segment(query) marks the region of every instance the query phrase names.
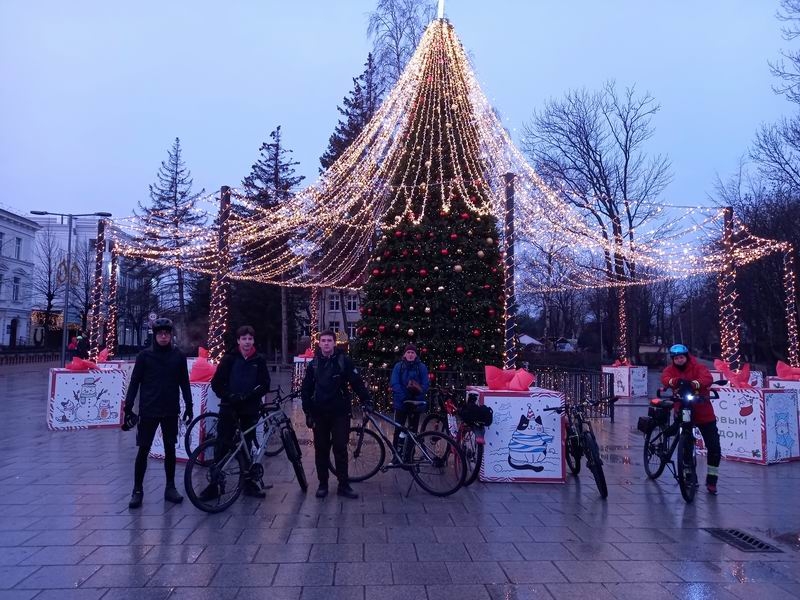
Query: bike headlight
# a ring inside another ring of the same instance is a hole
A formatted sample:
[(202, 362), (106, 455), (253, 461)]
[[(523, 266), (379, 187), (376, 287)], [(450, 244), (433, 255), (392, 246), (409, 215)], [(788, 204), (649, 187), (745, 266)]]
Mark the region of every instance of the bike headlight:
[(695, 398), (696, 397), (692, 394), (688, 394), (686, 397), (686, 400), (690, 402), (694, 400)]

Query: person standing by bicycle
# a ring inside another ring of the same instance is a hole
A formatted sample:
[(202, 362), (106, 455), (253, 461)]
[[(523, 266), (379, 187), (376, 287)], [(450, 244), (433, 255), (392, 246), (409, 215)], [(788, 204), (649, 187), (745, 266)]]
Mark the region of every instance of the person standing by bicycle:
[[(257, 388), (269, 390), (270, 380), (266, 358), (255, 350), (255, 329), (248, 325), (243, 325), (236, 330), (237, 347), (223, 356), (211, 381), (211, 388), (221, 401), (220, 410), (219, 437), (223, 440), (232, 440), (236, 427), (237, 417), (243, 431), (251, 428), (257, 423), (260, 414), (261, 398), (259, 393), (252, 393)], [(248, 496), (262, 498), (267, 496), (257, 481), (247, 479), (242, 493)], [(245, 437), (249, 450), (256, 441), (256, 433), (254, 429)], [(265, 484), (265, 489), (272, 487)]]
[(337, 495), (352, 499), (359, 497), (349, 484), (347, 447), (350, 424), (351, 407), (350, 386), (357, 395), (366, 409), (372, 406), (372, 400), (360, 374), (349, 357), (341, 349), (336, 348), (335, 333), (329, 329), (320, 334), (318, 347), (312, 360), (307, 367), (301, 389), (302, 407), (306, 417), (306, 425), (313, 430), (316, 469), (319, 482), (316, 498), (325, 498), (328, 494), (329, 455), (332, 446), (338, 481)]
[[(686, 386), (690, 386), (702, 400), (695, 404), (692, 411), (692, 424), (699, 429), (708, 452), (707, 459), (708, 468), (706, 482), (707, 491), (716, 496), (719, 467), (721, 459), (721, 451), (720, 442), (713, 405), (710, 400), (710, 388), (713, 382), (713, 378), (708, 368), (698, 362), (690, 353), (688, 348), (682, 344), (675, 344), (669, 350), (672, 362), (662, 373), (661, 381), (664, 386), (669, 387), (675, 392)], [(675, 407), (676, 411), (680, 410), (680, 402), (676, 400)]]
[[(401, 425), (406, 426), (412, 431), (416, 432), (419, 424), (420, 415), (427, 410), (426, 394), (429, 387), (428, 370), (418, 357), (417, 349), (414, 344), (408, 343), (404, 350), (403, 358), (394, 365), (390, 380), (393, 397), (393, 405), (395, 412), (395, 421)], [(401, 452), (401, 432), (399, 428), (395, 428), (393, 439), (393, 445)], [(408, 400), (426, 403), (418, 409), (406, 409), (404, 403)]]
[[(180, 396), (182, 392), (185, 404), (184, 421), (188, 424), (193, 418), (192, 399), (186, 357), (173, 343), (173, 325), (171, 319), (159, 318), (153, 324), (153, 344), (138, 354), (131, 376), (124, 405), (125, 428), (130, 429), (138, 420), (137, 437), (138, 452), (135, 463), (135, 480), (129, 508), (139, 508), (143, 500), (143, 485), (149, 453), (157, 430), (160, 426), (164, 445), (166, 482), (164, 497), (168, 502), (179, 503), (184, 499), (175, 488), (176, 450), (180, 412)], [(139, 392), (139, 417), (133, 411), (134, 403)]]

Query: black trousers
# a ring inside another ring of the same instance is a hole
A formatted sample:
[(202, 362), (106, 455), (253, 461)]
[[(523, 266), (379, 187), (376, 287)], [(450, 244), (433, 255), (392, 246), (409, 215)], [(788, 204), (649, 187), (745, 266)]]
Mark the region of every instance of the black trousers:
[(313, 434), (315, 450), (315, 463), (319, 482), (322, 487), (328, 484), (331, 446), (333, 449), (334, 459), (339, 486), (347, 484), (348, 480), (348, 453), (347, 448), (350, 424), (350, 415), (329, 415), (322, 414), (313, 416), (314, 423)]
[[(234, 434), (236, 430), (236, 424), (237, 418), (243, 432), (251, 428), (257, 423), (259, 418), (258, 414), (239, 414), (228, 407), (220, 409), (220, 416), (218, 426), (218, 436), (220, 440), (229, 443), (238, 443), (239, 439), (234, 439)], [(245, 439), (249, 450), (256, 441), (256, 431), (253, 430), (245, 434)]]
[[(417, 411), (408, 411), (400, 409), (396, 409), (394, 413), (395, 421), (400, 424), (405, 426), (410, 430), (416, 433), (418, 429), (421, 413)], [(396, 427), (393, 436), (393, 445), (398, 451), (402, 451), (402, 449), (399, 445), (400, 441), (400, 430)], [(411, 457), (404, 457), (405, 459), (409, 459)]]
[(718, 477), (718, 470), (721, 460), (721, 451), (720, 440), (716, 421), (696, 426), (701, 433), (707, 452), (707, 462), (708, 468), (707, 479), (707, 483), (716, 485)]

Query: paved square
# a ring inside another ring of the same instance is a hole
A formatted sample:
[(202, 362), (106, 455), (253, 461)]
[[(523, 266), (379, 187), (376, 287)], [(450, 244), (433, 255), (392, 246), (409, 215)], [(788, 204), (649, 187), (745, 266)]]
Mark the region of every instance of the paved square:
[[(242, 499), (223, 515), (202, 515), (187, 501), (177, 507), (163, 502), (163, 470), (159, 461), (150, 460), (142, 510), (127, 510), (133, 475), (134, 435), (116, 429), (50, 433), (45, 426), (46, 369), (38, 367), (3, 367), (0, 383), (0, 600), (37, 598), (240, 599), (473, 600), (677, 598), (800, 598), (800, 464), (757, 466), (722, 461), (719, 497), (708, 497), (702, 489), (693, 505), (687, 506), (668, 472), (657, 482), (647, 481), (642, 466), (642, 438), (634, 426), (643, 409), (619, 407), (616, 422), (595, 421), (605, 460), (610, 498), (602, 502), (589, 472), (569, 479), (566, 485), (476, 484), (445, 500), (432, 497), (413, 486), (405, 473), (382, 474), (356, 487), (362, 498), (345, 502), (333, 495), (322, 501), (301, 492), (283, 455), (266, 462), (267, 480), (274, 484), (265, 500)], [(782, 554), (746, 554), (711, 537), (702, 527), (738, 527), (784, 549)], [(314, 485), (313, 451), (305, 427), (299, 426), (307, 474)]]

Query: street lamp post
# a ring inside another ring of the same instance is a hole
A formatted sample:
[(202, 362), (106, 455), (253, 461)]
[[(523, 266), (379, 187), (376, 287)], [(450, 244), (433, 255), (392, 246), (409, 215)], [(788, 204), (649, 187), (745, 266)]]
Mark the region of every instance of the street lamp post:
[(42, 216), (48, 215), (55, 216), (67, 217), (68, 221), (68, 238), (66, 264), (66, 275), (64, 305), (62, 324), (62, 339), (60, 353), (60, 362), (62, 367), (66, 365), (66, 354), (68, 334), (67, 335), (68, 326), (67, 322), (68, 316), (71, 281), (71, 262), (72, 240), (73, 218), (78, 217), (95, 216), (105, 218), (112, 217), (111, 213), (106, 212), (84, 213), (80, 214), (60, 213), (45, 211), (31, 211), (31, 214)]

